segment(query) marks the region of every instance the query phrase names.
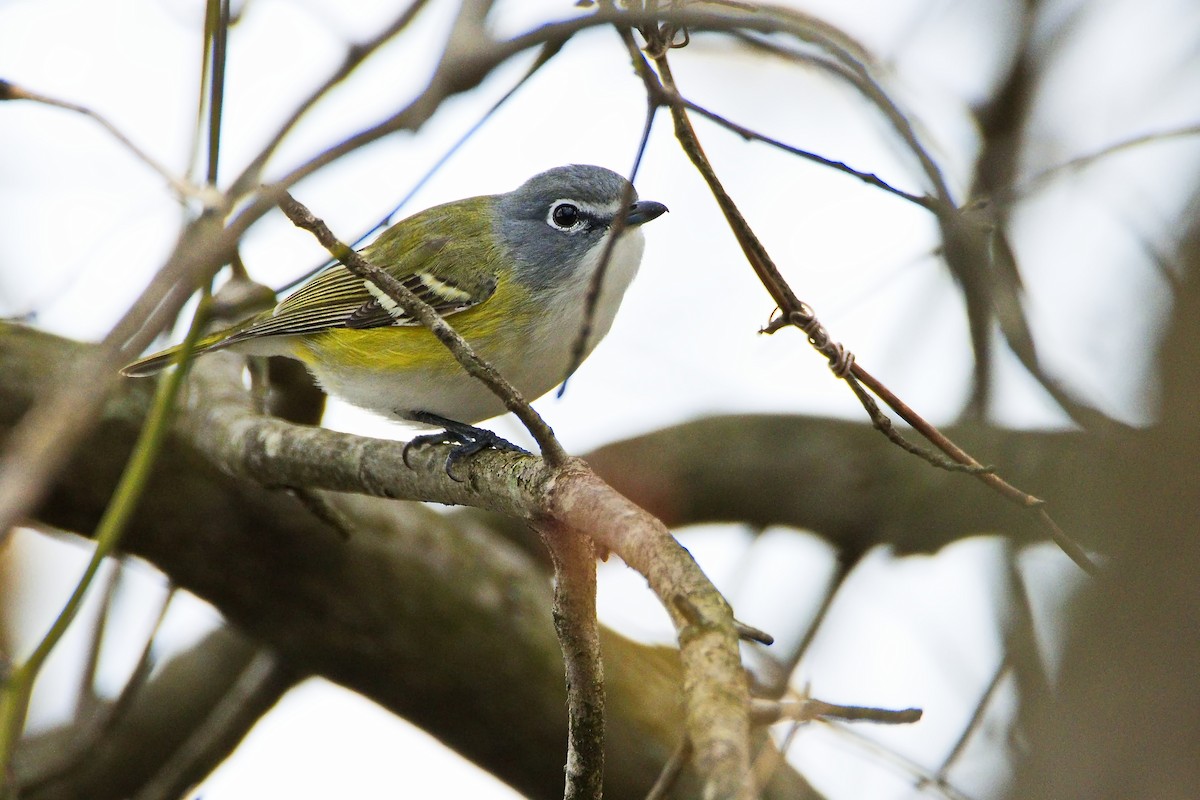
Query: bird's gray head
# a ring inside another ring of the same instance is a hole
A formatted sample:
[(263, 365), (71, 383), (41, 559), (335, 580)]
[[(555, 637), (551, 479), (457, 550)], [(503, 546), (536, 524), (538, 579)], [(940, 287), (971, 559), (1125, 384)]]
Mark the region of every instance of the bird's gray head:
[[(512, 256), (522, 262), (524, 279), (538, 289), (552, 284), (587, 261), (588, 254), (601, 243), (616, 219), (623, 215), (627, 231), (633, 232), (642, 224), (658, 217), (668, 209), (661, 203), (637, 200), (637, 195), (621, 175), (602, 167), (586, 165), (571, 165), (553, 169), (535, 176), (514, 191), (496, 197), (496, 232)], [(621, 203), (628, 186), (630, 193), (628, 205)]]

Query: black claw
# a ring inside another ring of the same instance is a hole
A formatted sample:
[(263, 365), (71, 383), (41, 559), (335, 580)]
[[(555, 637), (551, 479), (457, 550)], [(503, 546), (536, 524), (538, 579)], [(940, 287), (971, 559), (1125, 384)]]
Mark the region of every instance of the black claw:
[(409, 448), (431, 444), (454, 444), (446, 460), (445, 471), (450, 478), (459, 482), (463, 481), (451, 472), (455, 464), (486, 449), (524, 453), (528, 451), (488, 430), (455, 421), (426, 412), (414, 412), (407, 416), (414, 421), (444, 427), (444, 432), (420, 435), (413, 438), (402, 449), (402, 458), (406, 466), (411, 467), (408, 460)]

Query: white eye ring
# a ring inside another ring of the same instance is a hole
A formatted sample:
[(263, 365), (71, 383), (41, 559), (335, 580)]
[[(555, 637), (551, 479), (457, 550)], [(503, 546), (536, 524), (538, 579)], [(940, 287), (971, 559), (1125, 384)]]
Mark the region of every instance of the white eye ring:
[(553, 228), (566, 232), (572, 232), (582, 229), (587, 223), (583, 213), (577, 204), (567, 200), (558, 200), (553, 203), (547, 215), (546, 222)]

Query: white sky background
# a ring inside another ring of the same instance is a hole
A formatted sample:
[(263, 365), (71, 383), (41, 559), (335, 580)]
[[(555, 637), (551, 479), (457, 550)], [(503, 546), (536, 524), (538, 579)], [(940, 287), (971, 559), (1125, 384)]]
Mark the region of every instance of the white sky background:
[[(704, 414), (765, 411), (864, 416), (856, 401), (794, 331), (759, 337), (773, 305), (749, 271), (701, 181), (674, 142), (665, 113), (657, 124), (637, 185), (642, 197), (666, 202), (672, 212), (647, 227), (647, 255), (610, 336), (572, 380), (565, 397), (536, 404), (572, 452)], [(717, 170), (793, 286), (862, 363), (919, 411), (938, 423), (953, 419), (969, 391), (970, 355), (961, 301), (934, 250), (935, 232), (928, 213), (848, 177), (738, 139), (698, 119), (695, 126)], [(1163, 280), (1143, 259), (1143, 246), (1174, 227), (1199, 151), (1184, 139), (1142, 148), (1056, 182), (1016, 210), (1014, 234), (1041, 356), (1100, 408), (1132, 422), (1153, 415), (1152, 377), (1140, 353), (1169, 301)], [(161, 181), (84, 118), (27, 103), (0, 105), (0, 316), (36, 313), (36, 324), (68, 336), (99, 338), (142, 289), (172, 244), (182, 214)], [(996, 543), (965, 542), (934, 558), (871, 557), (851, 579), (855, 603), (841, 603), (799, 678), (826, 700), (927, 709), (920, 725), (870, 734), (926, 764), (943, 757), (998, 658), (992, 607)], [(12, 0), (0, 4), (0, 78), (100, 111), (163, 164), (182, 170), (191, 144), (201, 45), (200, 0)], [(1200, 24), (1200, 8), (1184, 0), (1091, 2), (1040, 90), (1023, 176), (1128, 137), (1195, 123), (1200, 82), (1178, 77)], [(361, 699), (317, 681), (294, 691), (201, 791), (206, 800), (255, 797), (514, 796), (509, 791)], [(428, 184), (407, 210), (462, 196), (509, 190), (534, 173), (567, 162), (597, 163), (627, 173), (642, 124), (644, 97), (615, 34), (599, 30), (572, 43)], [(978, 142), (969, 108), (1002, 74), (1014, 3), (1003, 0), (878, 0), (855, 3), (796, 3), (845, 28), (888, 65), (887, 86), (910, 110), (960, 198), (966, 194)], [(918, 173), (865, 103), (827, 77), (699, 36), (672, 61), (687, 96), (738, 122), (920, 192)], [(221, 179), (238, 173), (284, 115), (341, 61), (347, 45), (374, 32), (400, 4), (256, 0), (231, 34)], [(346, 240), (380, 218), (530, 62), (526, 56), (510, 63), (474, 94), (452, 101), (417, 135), (392, 136), (302, 183), (293, 192)], [(794, 593), (828, 571), (828, 548), (784, 531), (758, 540), (709, 529), (684, 539), (748, 622), (781, 635), (813, 600)], [(422, 87), (450, 7), (435, 1), (416, 26), (316, 109), (271, 163), (274, 176), (389, 113)], [(912, 779), (852, 744), (817, 731), (795, 746), (807, 774), (834, 797), (911, 797)], [(324, 258), (310, 236), (273, 214), (247, 235), (241, 254), (256, 279), (283, 284)], [(645, 596), (643, 581), (618, 564), (607, 564), (601, 600), (606, 619), (638, 636), (663, 637), (665, 618)], [(1000, 353), (996, 418), (1022, 428), (1064, 424), (1039, 389)], [(507, 34), (574, 13), (571, 2), (512, 1), (497, 7), (496, 26)], [(23, 536), (18, 546), (58, 554), (52, 570), (22, 576), (43, 596), (52, 582), (68, 592), (75, 573), (64, 568), (66, 546)], [(372, 435), (403, 438), (407, 430), (346, 407), (334, 407), (329, 425)], [(169, 625), (164, 647), (194, 638), (209, 613), (197, 604)], [(1048, 585), (1073, 575), (1056, 551), (1031, 552), (1028, 565)], [(981, 757), (963, 780), (985, 795), (1002, 767)], [(47, 606), (21, 621), (31, 642), (56, 609)], [(45, 691), (34, 723), (45, 724), (65, 713)], [(518, 425), (501, 419), (497, 431), (520, 439)], [(144, 635), (146, 623), (130, 618), (128, 639)], [(156, 578), (134, 576), (153, 597)], [(1053, 609), (1057, 590), (1037, 599)]]

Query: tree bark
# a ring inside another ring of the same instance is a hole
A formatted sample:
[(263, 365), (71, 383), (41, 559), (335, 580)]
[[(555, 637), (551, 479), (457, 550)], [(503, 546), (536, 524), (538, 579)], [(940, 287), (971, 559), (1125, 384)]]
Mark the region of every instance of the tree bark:
[[(530, 797), (561, 797), (566, 734), (565, 693), (561, 653), (553, 630), (551, 585), (542, 564), (480, 524), (435, 513), (420, 505), (345, 494), (320, 493), (349, 523), (354, 535), (347, 541), (289, 493), (234, 478), (215, 467), (191, 443), (207, 431), (186, 431), (187, 412), (182, 414), (124, 542), (124, 550), (150, 560), (181, 586), (212, 602), (237, 629), (273, 651), (296, 676), (321, 675), (365, 695), (416, 724)], [(608, 702), (607, 795), (634, 798), (648, 791), (684, 729), (679, 658), (674, 649), (645, 647), (605, 630), (602, 636)], [(131, 380), (107, 406), (102, 420), (38, 512), (38, 518), (67, 530), (91, 531), (128, 456), (152, 387)], [(0, 327), (0, 423), (6, 430), (29, 407), (48, 378), (46, 364), (66, 365), (87, 347), (14, 326)], [(778, 771), (767, 796), (814, 796), (798, 774), (786, 767)], [(671, 796), (696, 797), (700, 786), (689, 772)]]

